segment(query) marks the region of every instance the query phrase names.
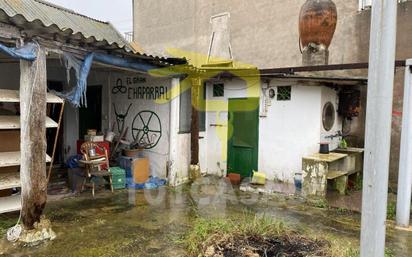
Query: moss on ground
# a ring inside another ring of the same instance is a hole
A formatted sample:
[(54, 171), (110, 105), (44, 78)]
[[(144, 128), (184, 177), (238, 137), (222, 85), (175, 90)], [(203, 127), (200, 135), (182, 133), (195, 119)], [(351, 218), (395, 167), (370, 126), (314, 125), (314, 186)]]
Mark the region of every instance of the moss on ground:
[[(178, 239), (177, 242), (184, 245), (191, 256), (219, 256), (223, 251), (225, 256), (253, 256), (257, 253), (259, 257), (261, 252), (272, 251), (277, 247), (276, 252), (280, 256), (320, 256), (343, 257), (353, 257), (359, 251), (349, 242), (344, 242), (341, 239), (329, 237), (324, 235), (318, 237), (314, 232), (307, 229), (303, 229), (298, 232), (292, 229), (282, 221), (264, 216), (260, 217), (250, 213), (247, 213), (230, 219), (217, 218), (213, 219), (197, 218), (194, 222), (192, 229), (187, 232), (183, 237)], [(241, 248), (245, 252), (234, 252)]]
[(4, 235), (7, 231), (10, 228), (14, 226), (17, 222), (17, 218), (12, 216), (6, 215), (0, 215), (0, 235)]

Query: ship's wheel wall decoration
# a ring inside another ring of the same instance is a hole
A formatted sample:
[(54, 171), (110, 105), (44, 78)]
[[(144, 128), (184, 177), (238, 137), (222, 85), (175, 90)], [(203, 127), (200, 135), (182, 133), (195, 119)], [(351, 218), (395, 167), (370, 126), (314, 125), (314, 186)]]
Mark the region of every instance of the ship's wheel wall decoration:
[(162, 130), (161, 121), (159, 117), (155, 112), (151, 111), (140, 111), (135, 117), (132, 124), (132, 134), (135, 142), (142, 146), (146, 149), (151, 149), (157, 146), (161, 138), (162, 134)]

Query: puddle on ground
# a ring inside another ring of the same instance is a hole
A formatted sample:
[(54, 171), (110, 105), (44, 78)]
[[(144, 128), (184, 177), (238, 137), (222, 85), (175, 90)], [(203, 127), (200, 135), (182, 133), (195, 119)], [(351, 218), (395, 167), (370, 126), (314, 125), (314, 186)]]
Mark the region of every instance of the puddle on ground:
[[(307, 206), (300, 200), (294, 198), (281, 196), (267, 196), (241, 192), (224, 186), (220, 181), (212, 181), (211, 185), (203, 185), (209, 183), (196, 183), (191, 188), (187, 186), (176, 189), (164, 189), (144, 192), (138, 192), (118, 191), (113, 194), (106, 192), (98, 192), (96, 198), (92, 199), (90, 194), (86, 192), (80, 197), (66, 199), (48, 203), (45, 214), (52, 221), (54, 231), (58, 234), (56, 239), (36, 247), (16, 247), (4, 240), (0, 240), (0, 256), (83, 256), (88, 257), (99, 256), (187, 256), (185, 249), (176, 242), (185, 232), (191, 229), (191, 225), (197, 217), (224, 217), (229, 219), (245, 212), (250, 212), (283, 220), (293, 229), (303, 232), (307, 231), (322, 236), (327, 236), (357, 247), (359, 243), (360, 215), (344, 213)], [(412, 256), (412, 233), (395, 231), (389, 227), (388, 232), (388, 245), (394, 252), (395, 256)], [(17, 214), (0, 216), (2, 225), (5, 219), (9, 223), (18, 218)]]

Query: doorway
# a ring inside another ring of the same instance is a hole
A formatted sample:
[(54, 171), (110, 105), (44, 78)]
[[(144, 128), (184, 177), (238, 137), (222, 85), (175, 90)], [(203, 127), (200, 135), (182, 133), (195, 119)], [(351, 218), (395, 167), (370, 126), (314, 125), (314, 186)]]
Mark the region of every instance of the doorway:
[(243, 177), (250, 177), (253, 170), (257, 171), (258, 165), (258, 158), (259, 116), (259, 98), (239, 98), (235, 99), (229, 99), (228, 120), (229, 118), (228, 141), (228, 158), (227, 167), (228, 173), (235, 173), (239, 174)]
[(87, 108), (83, 107), (79, 108), (79, 135), (82, 139), (87, 133), (87, 129), (95, 129), (99, 132), (101, 131), (102, 123), (102, 86), (101, 85), (97, 86), (87, 86)]

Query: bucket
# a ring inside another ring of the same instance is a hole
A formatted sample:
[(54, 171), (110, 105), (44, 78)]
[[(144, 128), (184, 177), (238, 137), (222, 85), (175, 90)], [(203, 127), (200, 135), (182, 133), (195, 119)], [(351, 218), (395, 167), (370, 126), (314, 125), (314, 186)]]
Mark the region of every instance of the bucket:
[(301, 191), (302, 187), (302, 173), (298, 172), (295, 173), (294, 182), (296, 191)]
[(266, 175), (264, 173), (260, 172), (253, 171), (253, 175), (252, 179), (251, 184), (260, 185), (265, 185), (266, 181)]
[(88, 129), (87, 132), (88, 135), (92, 136), (96, 136), (97, 134), (97, 130), (95, 129)]
[(112, 142), (115, 136), (115, 133), (110, 131), (108, 132), (107, 133), (105, 139), (106, 141), (111, 142)]
[(319, 153), (322, 154), (329, 154), (330, 152), (329, 147), (329, 143), (320, 143), (320, 148)]

